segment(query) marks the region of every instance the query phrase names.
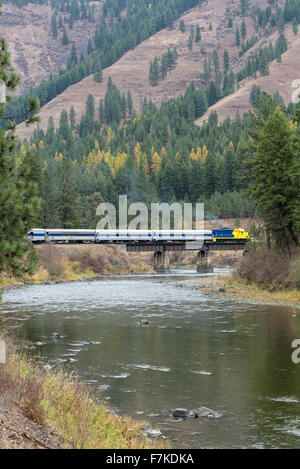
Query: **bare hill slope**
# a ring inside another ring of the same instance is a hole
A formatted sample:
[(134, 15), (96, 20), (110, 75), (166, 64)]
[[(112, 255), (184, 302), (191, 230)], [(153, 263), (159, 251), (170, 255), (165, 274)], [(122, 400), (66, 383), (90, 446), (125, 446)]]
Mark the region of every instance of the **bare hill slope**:
[[(273, 95), (275, 92), (279, 92), (287, 106), (291, 102), (293, 93), (298, 89), (298, 93), (300, 93), (300, 64), (297, 59), (300, 54), (300, 34), (296, 38), (290, 28), (285, 34), (289, 40), (289, 49), (283, 54), (281, 63), (275, 61), (270, 64), (270, 74), (266, 76), (260, 76), (256, 79), (248, 79), (241, 83), (240, 88), (234, 93), (224, 98), (214, 105), (209, 108), (205, 115), (198, 119), (195, 124), (199, 125), (208, 120), (210, 112), (214, 110), (218, 113), (219, 122), (224, 121), (228, 116), (232, 119), (236, 116), (237, 110), (242, 115), (250, 110), (252, 106), (249, 100), (251, 89), (254, 84), (258, 86), (263, 90)], [(298, 86), (294, 83), (298, 80)]]
[(22, 75), (22, 81), (21, 85), (18, 89), (19, 93), (27, 90), (32, 86), (38, 85), (43, 79), (47, 79), (52, 74), (57, 74), (59, 68), (65, 65), (71, 52), (72, 43), (75, 44), (79, 55), (86, 52), (88, 40), (94, 36), (95, 29), (101, 18), (102, 6), (99, 2), (95, 2), (95, 23), (90, 23), (86, 20), (79, 20), (75, 22), (72, 30), (65, 24), (69, 39), (69, 45), (62, 46), (61, 40), (63, 31), (59, 30), (57, 38), (53, 38), (51, 30), (51, 18), (53, 11), (49, 5), (44, 5), (28, 4), (20, 8), (10, 3), (4, 3), (1, 9), (2, 13), (0, 17), (0, 36), (5, 38), (9, 45), (9, 49), (11, 53), (11, 60), (16, 71)]

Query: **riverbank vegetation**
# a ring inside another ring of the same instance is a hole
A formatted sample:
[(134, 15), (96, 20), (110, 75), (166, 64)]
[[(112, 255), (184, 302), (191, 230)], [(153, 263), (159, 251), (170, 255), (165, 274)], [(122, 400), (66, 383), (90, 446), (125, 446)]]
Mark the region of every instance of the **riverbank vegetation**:
[(25, 282), (38, 284), (59, 281), (71, 281), (89, 279), (95, 278), (101, 275), (114, 274), (118, 275), (123, 274), (140, 274), (153, 272), (152, 263), (152, 257), (151, 253), (138, 254), (132, 253), (128, 254), (124, 247), (108, 246), (67, 246), (45, 245), (47, 246), (37, 246), (36, 251), (38, 258), (37, 264), (35, 272), (24, 274), (21, 279), (9, 273), (9, 271), (2, 273), (0, 279), (0, 287), (4, 288), (9, 286), (20, 285)]
[(275, 107), (274, 103), (269, 95), (263, 92), (257, 101), (254, 113), (250, 113), (248, 133), (248, 147), (245, 153), (244, 164), (245, 168), (244, 173), (248, 181), (248, 194), (254, 202), (262, 221), (261, 226), (253, 227), (252, 241), (248, 244), (245, 257), (238, 272), (240, 277), (246, 281), (268, 289), (269, 291), (298, 288), (300, 287), (299, 267), (300, 263), (299, 240), (300, 222), (300, 110), (296, 107), (294, 115), (290, 117), (286, 115), (281, 107)]
[(224, 296), (229, 299), (230, 298), (249, 303), (253, 303), (270, 304), (286, 306), (300, 307), (300, 289), (296, 288), (280, 289), (282, 290), (264, 288), (255, 282), (248, 282), (235, 274), (230, 276), (222, 276), (202, 278), (191, 285), (187, 282), (187, 286), (192, 286), (201, 291), (209, 292), (211, 295)]
[[(8, 338), (4, 336), (7, 346), (7, 359), (5, 365), (0, 365), (0, 410), (11, 409), (6, 414), (7, 420), (15, 414), (21, 415), (37, 425), (36, 433), (40, 432), (41, 427), (47, 430), (51, 429), (52, 445), (57, 443), (61, 448), (84, 449), (139, 449), (162, 448), (167, 446), (162, 439), (148, 439), (143, 426), (144, 422), (136, 422), (127, 417), (119, 417), (112, 414), (109, 410), (75, 374), (68, 373), (62, 369), (46, 370), (44, 364), (31, 358), (17, 347)], [(19, 418), (19, 429), (27, 423)], [(2, 435), (0, 431), (0, 448), (2, 445)], [(26, 431), (24, 438), (26, 445)], [(12, 408), (16, 408), (13, 413)], [(13, 439), (10, 444), (14, 444)]]

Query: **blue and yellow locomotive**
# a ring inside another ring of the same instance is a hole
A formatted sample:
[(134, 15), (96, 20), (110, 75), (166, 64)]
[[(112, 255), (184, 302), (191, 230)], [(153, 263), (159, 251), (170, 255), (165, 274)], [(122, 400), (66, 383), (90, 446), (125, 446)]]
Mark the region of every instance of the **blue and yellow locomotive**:
[(232, 243), (232, 242), (236, 243), (237, 242), (243, 243), (250, 239), (249, 233), (244, 230), (245, 229), (240, 228), (238, 229), (232, 230), (228, 229), (214, 230), (212, 231), (213, 237), (213, 241), (216, 242)]

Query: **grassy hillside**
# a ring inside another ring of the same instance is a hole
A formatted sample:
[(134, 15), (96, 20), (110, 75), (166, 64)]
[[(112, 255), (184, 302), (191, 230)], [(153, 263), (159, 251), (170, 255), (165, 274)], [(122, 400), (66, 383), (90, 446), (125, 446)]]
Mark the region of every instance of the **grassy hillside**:
[[(174, 23), (172, 28), (167, 28), (157, 33), (126, 54), (112, 66), (103, 71), (103, 83), (96, 83), (91, 75), (67, 89), (61, 94), (44, 106), (41, 111), (41, 128), (46, 129), (48, 117), (53, 116), (55, 126), (57, 126), (62, 109), (69, 111), (73, 104), (78, 120), (84, 114), (87, 95), (92, 94), (97, 102), (104, 97), (109, 76), (119, 89), (124, 92), (131, 91), (135, 110), (139, 111), (142, 107), (144, 97), (150, 98), (158, 105), (183, 93), (188, 85), (193, 81), (196, 87), (208, 84), (204, 71), (206, 61), (212, 62), (214, 51), (218, 53), (221, 72), (223, 68), (223, 57), (225, 48), (229, 55), (229, 67), (236, 74), (247, 64), (247, 60), (270, 42), (275, 43), (279, 36), (278, 28), (260, 27), (254, 13), (257, 7), (264, 9), (270, 6), (266, 0), (258, 2), (254, 0), (250, 1), (247, 16), (243, 19), (239, 2), (232, 3), (231, 1), (212, 0), (190, 10)], [(291, 23), (285, 31), (289, 44), (289, 50), (284, 55), (282, 63), (273, 62), (270, 68), (270, 75), (264, 76), (258, 75), (256, 80), (247, 79), (241, 82), (238, 90), (215, 105), (216, 109), (220, 112), (222, 120), (227, 116), (233, 117), (238, 109), (242, 113), (250, 108), (249, 96), (252, 84), (257, 82), (262, 89), (274, 93), (278, 91), (288, 103), (291, 99), (291, 84), (296, 75), (297, 65), (294, 59), (298, 55), (299, 35), (293, 34)], [(151, 86), (149, 79), (149, 66), (156, 56), (158, 60), (169, 50), (176, 47), (178, 54), (177, 64), (157, 86)], [(254, 45), (241, 55), (241, 46), (236, 46), (236, 30), (241, 31), (243, 21), (245, 22), (247, 36), (244, 42), (255, 37)], [(192, 50), (189, 46), (190, 29), (196, 30), (198, 25), (201, 30), (201, 41), (193, 43)], [(19, 138), (30, 137), (34, 128), (27, 129), (23, 123), (18, 128)], [(212, 72), (208, 81), (214, 79), (214, 66), (212, 63)], [(185, 27), (185, 32), (180, 31), (180, 25), (183, 20)], [(208, 113), (196, 123), (200, 123), (207, 118)], [(279, 5), (284, 6), (282, 0)], [(232, 25), (228, 24), (232, 18)]]

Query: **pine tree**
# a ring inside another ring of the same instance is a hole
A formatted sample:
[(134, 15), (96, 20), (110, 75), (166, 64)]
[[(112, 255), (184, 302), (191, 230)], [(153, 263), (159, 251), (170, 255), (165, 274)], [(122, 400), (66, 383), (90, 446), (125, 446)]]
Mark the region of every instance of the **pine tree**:
[(64, 45), (64, 46), (69, 44), (69, 41), (66, 29), (64, 28), (63, 32), (62, 41), (62, 45)]
[(63, 229), (76, 228), (80, 227), (80, 218), (79, 209), (78, 196), (76, 192), (76, 182), (75, 178), (73, 165), (72, 161), (64, 157), (61, 162), (61, 176), (62, 180), (61, 184), (60, 197), (59, 201), (60, 205), (60, 212), (61, 226)]
[(94, 64), (94, 68), (93, 69), (94, 74), (93, 78), (96, 83), (102, 83), (103, 79), (103, 76), (102, 65), (99, 59), (97, 59)]
[(128, 91), (127, 98), (127, 106), (129, 117), (131, 117), (133, 110), (133, 102), (132, 97), (130, 91)]
[(295, 160), (292, 131), (288, 121), (281, 109), (277, 108), (270, 116), (267, 120), (265, 125), (259, 136), (259, 145), (254, 159), (252, 165), (252, 174), (251, 195), (255, 202), (257, 207), (261, 212), (269, 232), (278, 246), (282, 248), (288, 248), (291, 242), (298, 244), (294, 215), (294, 210), (299, 196), (297, 188), (292, 183), (290, 171)]
[(190, 51), (193, 49), (193, 39), (192, 34), (190, 34), (188, 43), (188, 47)]
[(180, 24), (180, 31), (184, 33), (186, 30), (185, 24), (183, 19), (182, 21), (181, 19)]
[(196, 30), (195, 42), (197, 43), (201, 41), (201, 32), (200, 27), (201, 26), (197, 25)]
[(241, 36), (243, 40), (245, 40), (247, 36), (247, 31), (245, 21), (243, 21), (241, 27)]
[(153, 64), (154, 63), (150, 62), (149, 71), (149, 81), (152, 86), (154, 86), (154, 79)]
[(157, 57), (155, 57), (153, 63), (153, 86), (157, 86), (159, 81), (159, 68), (158, 61)]
[(241, 42), (240, 37), (240, 33), (238, 28), (236, 28), (235, 38), (235, 42), (238, 47), (240, 46)]
[(100, 99), (98, 110), (98, 118), (100, 123), (103, 123), (104, 121), (104, 106), (103, 99)]
[(228, 74), (227, 73), (229, 69), (229, 54), (227, 50), (227, 49), (224, 50), (223, 59), (223, 66), (224, 74)]
[(77, 53), (75, 44), (72, 44), (71, 54), (70, 58), (70, 62), (72, 66), (75, 65), (77, 65), (78, 61), (77, 57)]
[(51, 18), (51, 24), (52, 34), (54, 38), (56, 38), (58, 34), (56, 18), (56, 14), (54, 13)]
[(70, 114), (69, 116), (70, 126), (73, 131), (76, 127), (76, 115), (75, 110), (73, 104), (70, 110)]
[[(8, 122), (7, 128), (0, 127), (0, 241), (0, 272), (6, 270), (16, 275), (20, 275), (24, 272), (32, 272), (37, 260), (34, 249), (26, 242), (26, 235), (32, 227), (33, 222), (37, 218), (39, 209), (38, 186), (34, 183), (25, 179), (30, 170), (30, 163), (27, 157), (17, 166), (15, 155), (17, 140), (14, 134), (14, 124), (5, 115), (6, 108), (5, 97), (2, 96), (0, 107), (0, 119)], [(11, 70), (10, 57), (7, 44), (4, 39), (0, 37), (0, 75), (3, 83), (8, 92), (13, 92), (16, 88), (20, 81), (20, 77)], [(38, 111), (38, 104), (36, 99), (31, 99), (29, 109), (24, 114), (33, 116)], [(31, 117), (27, 122), (32, 122), (37, 119)]]
[(95, 115), (95, 106), (94, 97), (90, 94), (89, 93), (86, 103), (86, 114), (90, 120), (94, 121)]
[(297, 19), (295, 16), (293, 19), (293, 31), (294, 35), (297, 35), (298, 33), (298, 24)]

